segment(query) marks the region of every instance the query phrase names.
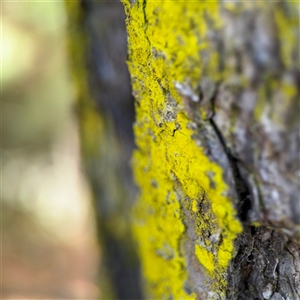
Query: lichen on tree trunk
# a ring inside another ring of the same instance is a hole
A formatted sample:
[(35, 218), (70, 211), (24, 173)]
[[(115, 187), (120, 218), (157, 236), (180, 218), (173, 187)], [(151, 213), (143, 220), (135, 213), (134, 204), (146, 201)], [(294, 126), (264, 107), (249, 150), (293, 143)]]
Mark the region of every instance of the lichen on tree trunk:
[(299, 230), (300, 219), (299, 154), (299, 20), (297, 3), (283, 2), (154, 1), (134, 1), (124, 0), (129, 50), (128, 64), (135, 98), (136, 119), (134, 130), (137, 149), (134, 154), (133, 163), (136, 183), (140, 188), (140, 196), (134, 210), (134, 221), (133, 230), (138, 243), (148, 297), (162, 299), (299, 299), (300, 287)]

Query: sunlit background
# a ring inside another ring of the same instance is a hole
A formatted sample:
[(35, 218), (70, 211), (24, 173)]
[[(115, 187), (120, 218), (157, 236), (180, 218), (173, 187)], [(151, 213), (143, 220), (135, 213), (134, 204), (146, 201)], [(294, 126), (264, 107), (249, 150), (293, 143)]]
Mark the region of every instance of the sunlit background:
[(66, 31), (67, 23), (64, 2), (19, 2), (2, 1), (2, 36), (1, 40), (2, 86), (1, 108), (2, 120), (1, 178), (2, 228), (2, 299), (93, 299), (98, 298), (97, 272), (100, 252), (96, 243), (95, 223), (91, 205), (89, 189), (81, 170), (78, 135), (74, 110), (74, 91), (68, 66)]

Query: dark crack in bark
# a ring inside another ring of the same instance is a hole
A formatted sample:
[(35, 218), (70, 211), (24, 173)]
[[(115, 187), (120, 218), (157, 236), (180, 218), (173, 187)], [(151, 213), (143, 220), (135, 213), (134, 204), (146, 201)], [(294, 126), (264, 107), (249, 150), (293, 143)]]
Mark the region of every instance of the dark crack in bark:
[(238, 161), (232, 154), (229, 148), (227, 147), (226, 142), (220, 130), (214, 121), (214, 117), (216, 113), (215, 108), (215, 100), (217, 96), (218, 92), (218, 86), (214, 92), (211, 98), (211, 104), (212, 114), (209, 120), (210, 123), (223, 148), (223, 149), (226, 154), (231, 167), (234, 179), (236, 192), (239, 199), (239, 202), (237, 206), (238, 215), (242, 221), (247, 221), (248, 212), (251, 208), (251, 202), (250, 198), (251, 196), (249, 186), (245, 179), (241, 175), (241, 173), (237, 163)]

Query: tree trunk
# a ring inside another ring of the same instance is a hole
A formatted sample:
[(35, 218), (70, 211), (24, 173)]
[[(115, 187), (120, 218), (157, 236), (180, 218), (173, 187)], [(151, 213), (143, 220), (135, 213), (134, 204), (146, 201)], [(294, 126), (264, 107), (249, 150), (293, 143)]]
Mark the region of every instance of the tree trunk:
[(124, 1), (127, 19), (129, 54), (128, 62), (136, 104), (135, 140), (138, 148), (135, 152), (133, 165), (136, 182), (140, 188), (140, 196), (135, 208), (134, 232), (137, 240), (149, 297), (157, 299), (299, 299), (300, 286), (299, 233), (300, 214), (299, 191), (299, 27), (298, 4), (290, 2), (267, 2), (157, 1)]
[(135, 245), (132, 239), (130, 220), (131, 207), (135, 199), (136, 189), (131, 179), (132, 175), (129, 162), (133, 147), (133, 134), (132, 127), (134, 112), (128, 71), (126, 65), (127, 48), (126, 41), (125, 16), (121, 2), (106, 2), (84, 1), (66, 1), (66, 5), (69, 19), (69, 45), (70, 63), (77, 92), (77, 103), (76, 107), (81, 140), (83, 164), (93, 194), (95, 211), (101, 254), (101, 263), (99, 275), (101, 299), (141, 299), (140, 276), (139, 262)]
[[(70, 49), (77, 78), (80, 128), (86, 168), (94, 191), (100, 238), (104, 252), (106, 278), (110, 278), (110, 292), (103, 292), (103, 298), (140, 299), (142, 294), (138, 286), (140, 276), (135, 251), (136, 247), (141, 261), (144, 292), (147, 299), (300, 299), (300, 272), (299, 239), (300, 233), (299, 98), (300, 77), (299, 64), (299, 5), (291, 2), (156, 1), (144, 0), (124, 0), (129, 54), (127, 59), (135, 102), (134, 138), (137, 148), (134, 152), (132, 164), (139, 195), (131, 215), (135, 191), (130, 179), (131, 173), (127, 163), (133, 148), (131, 128), (133, 113), (128, 77), (124, 63), (126, 59), (126, 34), (121, 3), (82, 1), (80, 7), (72, 2), (67, 2), (72, 27)], [(88, 54), (88, 61), (86, 69), (83, 57)], [(137, 245), (131, 241), (132, 232)]]

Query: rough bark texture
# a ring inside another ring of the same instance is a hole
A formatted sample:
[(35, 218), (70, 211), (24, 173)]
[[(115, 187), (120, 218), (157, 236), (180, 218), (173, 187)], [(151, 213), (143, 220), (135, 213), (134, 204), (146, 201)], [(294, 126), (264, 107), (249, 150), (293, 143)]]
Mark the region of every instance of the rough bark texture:
[(300, 288), (299, 227), (300, 220), (299, 185), (299, 20), (297, 4), (289, 2), (213, 2), (207, 1), (179, 2), (145, 1), (124, 1), (127, 18), (129, 53), (128, 63), (136, 102), (135, 136), (138, 149), (134, 155), (135, 179), (141, 191), (135, 212), (135, 234), (138, 242), (148, 294), (153, 298), (243, 299), (299, 299)]
[[(131, 128), (133, 113), (128, 77), (124, 63), (126, 58), (124, 17), (120, 3), (83, 1), (80, 8), (73, 2), (68, 2), (71, 19), (71, 50), (78, 87), (80, 129), (86, 167), (94, 190), (100, 237), (103, 246), (107, 272), (111, 278), (111, 297), (104, 293), (103, 298), (140, 299), (141, 291), (136, 287), (140, 277), (135, 256), (135, 247), (130, 238), (133, 231), (142, 267), (146, 299), (299, 299), (300, 283), (299, 230), (300, 226), (299, 107), (299, 8), (296, 3), (283, 1), (279, 2), (168, 1), (124, 0), (128, 41), (128, 63), (135, 100), (135, 114), (134, 137), (137, 148), (133, 156), (134, 177), (140, 191), (132, 216), (130, 207), (135, 197), (127, 163), (133, 148)], [(85, 70), (84, 58), (88, 52), (88, 62)]]

